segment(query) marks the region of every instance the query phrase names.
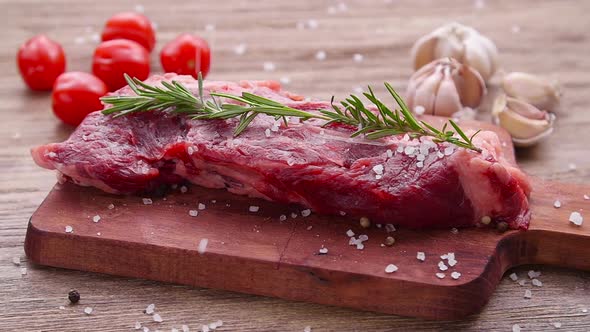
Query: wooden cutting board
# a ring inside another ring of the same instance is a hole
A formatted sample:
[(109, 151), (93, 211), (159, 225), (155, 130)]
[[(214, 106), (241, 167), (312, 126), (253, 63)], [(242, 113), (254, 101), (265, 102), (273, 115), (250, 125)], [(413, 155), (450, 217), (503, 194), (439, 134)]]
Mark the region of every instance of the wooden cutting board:
[[(532, 219), (529, 231), (510, 231), (503, 233), (488, 229), (476, 229), (415, 231), (400, 229), (392, 234), (397, 242), (391, 247), (381, 245), (388, 234), (381, 228), (362, 229), (357, 220), (316, 215), (301, 217), (300, 208), (232, 195), (222, 190), (210, 190), (193, 186), (185, 193), (176, 190), (145, 205), (141, 197), (111, 195), (92, 188), (85, 188), (70, 184), (57, 184), (31, 218), (25, 242), (25, 251), (32, 262), (44, 265), (242, 292), (431, 319), (457, 319), (478, 311), (484, 306), (506, 270), (519, 264), (546, 264), (590, 270), (590, 200), (583, 199), (585, 194), (590, 195), (590, 185), (574, 185), (533, 179)], [(446, 271), (444, 280), (436, 277), (440, 256), (454, 251), (458, 264)], [(346, 232), (350, 229), (369, 238), (363, 251), (349, 245)], [(588, 219), (580, 228), (567, 221), (572, 211), (580, 211)], [(487, 124), (478, 124), (486, 129), (496, 130), (504, 142), (510, 142), (506, 133)], [(189, 215), (189, 210), (196, 210), (199, 202), (207, 205), (195, 218)], [(400, 270), (390, 274), (385, 273), (385, 266), (394, 263)], [(208, 239), (205, 253), (199, 253), (198, 247), (202, 239)], [(426, 252), (426, 260), (422, 263), (415, 257), (418, 251)], [(456, 281), (450, 275), (454, 270), (462, 274)], [(261, 207), (257, 213), (248, 211), (252, 205)], [(327, 255), (318, 254), (321, 247), (329, 249)], [(562, 201), (559, 210), (553, 206), (555, 200)], [(284, 222), (278, 219), (283, 213), (289, 216)], [(72, 226), (73, 232), (65, 233), (65, 226)], [(507, 144), (508, 153), (513, 154), (511, 144)], [(96, 224), (92, 218), (97, 215), (101, 218)], [(289, 215), (293, 212), (299, 214), (295, 219)]]

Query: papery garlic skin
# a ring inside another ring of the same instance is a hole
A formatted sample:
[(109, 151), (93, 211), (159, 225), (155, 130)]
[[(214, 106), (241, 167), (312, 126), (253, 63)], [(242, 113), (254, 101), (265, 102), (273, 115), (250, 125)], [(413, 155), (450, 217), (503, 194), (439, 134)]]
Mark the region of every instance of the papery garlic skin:
[(561, 95), (560, 89), (558, 83), (536, 75), (520, 72), (513, 72), (504, 76), (502, 83), (503, 88), (506, 94), (510, 97), (522, 100), (540, 109), (550, 110), (554, 110), (559, 103)]
[(554, 114), (544, 111), (538, 109), (534, 106), (523, 101), (503, 95), (499, 95), (496, 99), (493, 106), (492, 113), (495, 123), (509, 132), (515, 146), (526, 147), (534, 145), (551, 134), (553, 130), (555, 118)]
[(422, 107), (424, 111), (419, 113), (442, 116), (450, 116), (466, 107), (475, 108), (480, 104), (486, 92), (485, 82), (478, 72), (471, 67), (461, 64), (457, 60), (450, 58), (445, 58), (434, 61), (423, 67), (412, 75), (409, 82), (406, 94), (406, 102), (412, 111)]
[(414, 62), (414, 67), (416, 70), (433, 61), (434, 60), (446, 57), (451, 57), (464, 64), (471, 66), (477, 70), (485, 81), (490, 79), (497, 69), (498, 57), (498, 52), (497, 48), (493, 42), (473, 28), (454, 22), (443, 26), (422, 37), (416, 41), (411, 50), (411, 56)]

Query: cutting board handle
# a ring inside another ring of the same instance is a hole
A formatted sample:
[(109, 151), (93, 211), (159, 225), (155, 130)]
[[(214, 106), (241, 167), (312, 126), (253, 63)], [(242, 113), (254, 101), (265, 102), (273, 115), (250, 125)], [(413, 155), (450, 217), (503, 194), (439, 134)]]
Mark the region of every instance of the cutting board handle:
[[(528, 231), (514, 233), (506, 238), (509, 242), (504, 251), (510, 258), (510, 265), (535, 264), (545, 264), (585, 270), (590, 270), (590, 200), (585, 199), (583, 195), (590, 195), (590, 185), (571, 184), (533, 179), (533, 185), (534, 189), (531, 198), (532, 216), (531, 225)], [(577, 226), (569, 221), (570, 214), (575, 211), (580, 212), (585, 220), (581, 226)], [(557, 208), (553, 205), (557, 200), (561, 202), (561, 207)]]

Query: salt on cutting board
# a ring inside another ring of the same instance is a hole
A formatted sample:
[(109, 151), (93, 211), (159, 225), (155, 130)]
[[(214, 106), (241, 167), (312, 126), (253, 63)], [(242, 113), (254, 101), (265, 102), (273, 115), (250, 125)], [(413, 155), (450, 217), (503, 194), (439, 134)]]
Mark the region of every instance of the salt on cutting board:
[[(399, 229), (389, 233), (382, 227), (361, 228), (356, 220), (313, 214), (302, 218), (301, 209), (233, 195), (224, 191), (191, 187), (186, 193), (176, 192), (163, 198), (150, 198), (151, 204), (144, 204), (142, 197), (111, 195), (98, 190), (69, 184), (58, 184), (31, 218), (25, 243), (27, 257), (38, 264), (234, 291), (404, 315), (436, 319), (457, 319), (478, 311), (487, 301), (505, 271), (519, 264), (547, 264), (590, 270), (590, 232), (586, 224), (570, 222), (572, 212), (583, 214), (588, 202), (583, 196), (590, 191), (590, 187), (533, 180), (533, 190), (530, 200), (532, 217), (529, 230), (499, 233), (490, 229), (468, 228), (453, 232), (449, 230), (417, 230)], [(513, 157), (509, 139), (504, 131), (488, 124), (477, 124), (482, 128), (496, 131)], [(362, 251), (351, 245), (351, 232), (357, 241), (362, 237)], [(392, 247), (381, 245), (390, 234), (396, 238)], [(189, 211), (197, 210), (199, 201), (207, 207), (193, 217)], [(557, 198), (561, 204), (559, 210), (552, 205)], [(94, 215), (100, 215), (100, 222), (93, 222)], [(70, 226), (70, 233), (63, 231), (66, 225)], [(330, 249), (320, 255), (319, 248)], [(252, 206), (259, 207), (255, 213), (250, 211)]]

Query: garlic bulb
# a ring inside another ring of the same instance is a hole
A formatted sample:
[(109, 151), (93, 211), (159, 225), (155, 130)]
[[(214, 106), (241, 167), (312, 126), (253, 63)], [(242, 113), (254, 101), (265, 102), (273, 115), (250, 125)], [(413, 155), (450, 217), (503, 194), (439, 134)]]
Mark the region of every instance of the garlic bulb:
[(504, 90), (508, 96), (522, 100), (538, 108), (543, 109), (554, 110), (558, 103), (561, 95), (558, 84), (542, 77), (522, 72), (513, 72), (504, 76), (502, 84)]
[(552, 133), (554, 124), (555, 116), (551, 113), (540, 110), (532, 105), (520, 100), (503, 95), (499, 95), (496, 99), (493, 106), (492, 113), (495, 123), (505, 129), (511, 134), (513, 142), (516, 146), (525, 147), (534, 145)]
[(481, 34), (476, 30), (470, 27), (456, 23), (451, 23), (441, 27), (422, 37), (413, 45), (411, 53), (414, 63), (414, 67), (416, 70), (436, 59), (447, 57), (452, 57), (462, 63), (470, 66), (476, 69), (486, 82), (493, 75), (497, 68), (498, 51), (494, 43), (489, 39)]
[(423, 67), (411, 76), (406, 94), (406, 101), (409, 107), (418, 114), (426, 113), (427, 114), (443, 116), (450, 116), (457, 112), (462, 110), (464, 106), (474, 108), (478, 106), (486, 92), (485, 84), (479, 73), (470, 67), (462, 64), (452, 58), (444, 58), (432, 62)]

